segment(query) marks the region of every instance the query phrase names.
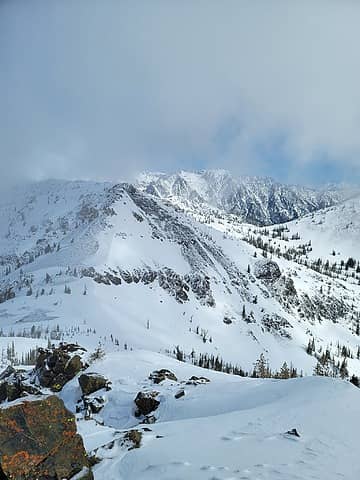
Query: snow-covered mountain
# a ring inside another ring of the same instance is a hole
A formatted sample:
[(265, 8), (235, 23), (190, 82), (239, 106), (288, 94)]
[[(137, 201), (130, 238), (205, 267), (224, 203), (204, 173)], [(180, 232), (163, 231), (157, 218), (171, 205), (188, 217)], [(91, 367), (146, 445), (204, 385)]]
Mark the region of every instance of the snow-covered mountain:
[(285, 222), (302, 216), (306, 214), (335, 204), (353, 194), (355, 189), (347, 187), (334, 185), (319, 189), (314, 189), (278, 183), (270, 178), (254, 177), (245, 176), (237, 178), (224, 170), (208, 170), (196, 173), (183, 171), (174, 174), (152, 173), (145, 173), (139, 176), (138, 182), (139, 188), (153, 195), (191, 209), (196, 210), (200, 207), (220, 209), (226, 213), (235, 214), (245, 222), (257, 225), (268, 225)]
[[(345, 451), (346, 437), (339, 424), (335, 424), (336, 438), (323, 417), (315, 425), (309, 420), (310, 410), (321, 415), (324, 400), (329, 400), (328, 411), (339, 407), (344, 397), (350, 406), (341, 422), (350, 429), (359, 392), (347, 382), (332, 379), (300, 378), (288, 381), (269, 379), (241, 379), (242, 375), (269, 376), (286, 378), (290, 375), (330, 375), (347, 379), (360, 374), (360, 290), (355, 264), (336, 276), (313, 266), (309, 249), (307, 262), (289, 251), (289, 246), (300, 247), (303, 238), (307, 247), (339, 230), (346, 216), (355, 218), (360, 206), (355, 199), (285, 224), (265, 228), (242, 224), (242, 217), (213, 206), (204, 193), (208, 187), (194, 174), (188, 199), (208, 206), (203, 209), (188, 208), (165, 193), (156, 195), (142, 182), (140, 187), (127, 184), (84, 182), (47, 181), (20, 188), (10, 197), (0, 201), (0, 345), (3, 364), (19, 362), (31, 349), (60, 341), (77, 342), (90, 352), (99, 347), (106, 355), (90, 366), (112, 380), (112, 390), (105, 394), (102, 413), (87, 422), (78, 412), (78, 426), (89, 452), (95, 451), (101, 462), (94, 470), (96, 478), (158, 479), (173, 478), (296, 478), (297, 462), (305, 479), (310, 471), (319, 478), (338, 478), (334, 473), (356, 471), (345, 462), (333, 466), (324, 446)], [(158, 423), (143, 432), (144, 450), (127, 454), (117, 442), (120, 429), (134, 428), (142, 422), (135, 415), (133, 400), (138, 391), (147, 391), (155, 388), (160, 407), (155, 415)], [(81, 393), (76, 378), (65, 386), (61, 394), (68, 408), (75, 412)], [(212, 460), (209, 451), (199, 452), (189, 440), (192, 434), (198, 443), (202, 437), (216, 439), (218, 453)], [(153, 385), (148, 376), (154, 369), (171, 369), (179, 380)], [(240, 441), (254, 455), (235, 461), (234, 451)], [(304, 438), (298, 439), (283, 433), (296, 426)], [(348, 239), (338, 235), (335, 251), (341, 251)], [(208, 377), (209, 382), (186, 381), (193, 375)], [(275, 455), (274, 450), (286, 451), (286, 461)], [(166, 440), (166, 458), (161, 457), (163, 436)], [(312, 407), (304, 410), (303, 404), (313, 397)], [(276, 445), (264, 453), (264, 441)], [(283, 244), (279, 250), (270, 248), (271, 242)], [(358, 229), (353, 227), (353, 242), (358, 238)], [(330, 247), (329, 242), (324, 252), (324, 263)], [(265, 372), (259, 374), (259, 359)], [(353, 463), (352, 449), (347, 459)]]
[[(98, 333), (93, 340), (95, 346), (100, 338), (117, 338), (133, 347), (172, 352), (176, 347), (198, 359), (201, 354), (219, 355), (222, 359), (249, 371), (261, 353), (266, 353), (272, 367), (278, 369), (285, 360), (306, 373), (312, 373), (316, 360), (304, 351), (310, 337), (326, 349), (335, 339), (350, 348), (354, 357), (359, 340), (355, 333), (358, 317), (358, 302), (360, 291), (356, 283), (334, 278), (328, 288), (329, 277), (283, 256), (272, 260), (263, 256), (263, 249), (244, 241), (243, 224), (237, 234), (236, 225), (226, 220), (206, 224), (153, 196), (127, 184), (111, 184), (51, 181), (33, 185), (18, 193), (14, 204), (5, 203), (0, 209), (1, 241), (1, 266), (0, 291), (2, 328), (16, 334), (23, 330), (23, 326), (39, 325), (52, 329), (60, 322), (64, 332), (73, 325), (84, 325)], [(349, 358), (352, 373), (358, 373), (360, 362)]]

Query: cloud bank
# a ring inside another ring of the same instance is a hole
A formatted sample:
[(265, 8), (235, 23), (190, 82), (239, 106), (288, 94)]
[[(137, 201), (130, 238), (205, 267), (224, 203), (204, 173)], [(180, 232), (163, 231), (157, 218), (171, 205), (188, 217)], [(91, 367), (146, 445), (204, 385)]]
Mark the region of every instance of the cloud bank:
[(16, 179), (54, 177), (124, 179), (143, 169), (167, 170), (215, 167), (229, 168), (236, 173), (273, 173), (292, 178), (299, 170), (313, 166), (317, 176), (327, 175), (317, 164), (329, 165), (351, 175), (360, 168), (360, 54), (360, 3), (354, 0), (337, 0), (292, 2), (276, 0), (200, 0), (194, 1), (142, 0), (3, 0), (0, 4), (0, 158), (2, 183)]

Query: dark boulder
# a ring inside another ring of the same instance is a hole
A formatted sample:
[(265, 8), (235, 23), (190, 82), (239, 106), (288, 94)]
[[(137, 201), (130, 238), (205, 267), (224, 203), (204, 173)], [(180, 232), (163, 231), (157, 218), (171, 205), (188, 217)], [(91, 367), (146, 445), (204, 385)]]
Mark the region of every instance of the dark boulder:
[(6, 400), (10, 402), (19, 398), (25, 397), (29, 395), (40, 395), (41, 393), (39, 389), (30, 384), (25, 382), (28, 380), (27, 376), (20, 371), (17, 371), (11, 367), (8, 367), (0, 376), (1, 380), (0, 381), (0, 404)]
[(83, 373), (78, 379), (83, 395), (89, 395), (99, 390), (104, 388), (108, 390), (110, 389), (110, 384), (111, 382), (101, 375), (96, 373)]
[(295, 436), (299, 438), (300, 436), (300, 435), (297, 430), (298, 429), (294, 428), (286, 432), (286, 436), (287, 435)]
[(160, 392), (152, 391), (150, 392), (139, 392), (136, 397), (134, 401), (136, 405), (137, 409), (134, 415), (138, 417), (141, 416), (146, 416), (157, 409), (160, 404), (160, 401), (156, 399), (159, 393)]
[(12, 366), (10, 365), (6, 367), (6, 368), (2, 373), (1, 371), (0, 377), (0, 381), (5, 379), (9, 377), (13, 374), (16, 373), (16, 369)]
[(60, 344), (59, 346), (51, 349), (39, 349), (39, 354), (34, 371), (35, 378), (37, 379), (41, 386), (49, 388), (53, 391), (57, 392), (61, 390), (65, 384), (77, 375), (82, 369), (88, 367), (82, 360), (81, 356), (85, 349), (73, 344)]
[(76, 407), (76, 413), (84, 412), (84, 419), (87, 420), (91, 419), (93, 414), (97, 414), (101, 411), (105, 404), (105, 398), (97, 396), (89, 396), (83, 395), (81, 400), (78, 401)]
[(188, 385), (196, 385), (209, 383), (211, 381), (207, 378), (205, 377), (201, 377), (193, 376), (185, 383)]
[(26, 401), (0, 409), (0, 465), (4, 479), (29, 480), (60, 480), (65, 478), (69, 479), (81, 472), (78, 478), (84, 480), (91, 480), (93, 477), (81, 437), (76, 432), (75, 418), (64, 406), (63, 402), (56, 396), (51, 396), (35, 401)]
[(175, 395), (174, 394), (175, 399), (178, 399), (184, 396), (185, 396), (185, 392), (184, 389), (179, 390)]

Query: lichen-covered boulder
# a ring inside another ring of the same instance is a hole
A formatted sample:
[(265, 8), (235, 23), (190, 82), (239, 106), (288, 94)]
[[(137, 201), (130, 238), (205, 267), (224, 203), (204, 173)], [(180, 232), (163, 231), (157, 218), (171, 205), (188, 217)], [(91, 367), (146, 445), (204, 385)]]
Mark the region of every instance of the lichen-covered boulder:
[(56, 392), (60, 391), (66, 383), (76, 376), (81, 370), (87, 366), (83, 361), (81, 356), (85, 350), (77, 345), (73, 344), (60, 344), (59, 346), (51, 349), (39, 349), (39, 354), (34, 371), (35, 376), (41, 386), (49, 388), (53, 391)]
[(108, 390), (110, 389), (110, 384), (111, 382), (101, 375), (96, 373), (83, 373), (78, 379), (83, 395), (89, 395), (99, 390), (104, 388)]
[(80, 436), (76, 432), (75, 418), (64, 406), (63, 401), (56, 396), (51, 396), (33, 401), (24, 401), (10, 405), (6, 408), (0, 409), (0, 472), (2, 469), (2, 478), (21, 480), (55, 480), (70, 479), (75, 475), (80, 474), (77, 478), (84, 480), (89, 480), (93, 479), (89, 462)]

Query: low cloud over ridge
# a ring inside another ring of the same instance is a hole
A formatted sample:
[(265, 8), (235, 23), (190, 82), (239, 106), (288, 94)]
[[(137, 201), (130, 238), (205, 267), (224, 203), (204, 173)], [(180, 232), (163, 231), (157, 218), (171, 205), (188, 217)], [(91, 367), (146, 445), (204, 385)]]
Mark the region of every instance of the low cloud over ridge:
[(75, 178), (126, 178), (141, 169), (169, 169), (223, 166), (237, 173), (273, 173), (293, 179), (295, 170), (325, 162), (350, 173), (359, 166), (360, 140), (360, 97), (357, 93), (360, 78), (360, 57), (357, 52), (360, 41), (360, 3), (353, 1), (238, 1), (126, 1), (4, 0), (0, 5), (0, 153), (3, 183), (24, 177), (42, 178), (49, 176)]

